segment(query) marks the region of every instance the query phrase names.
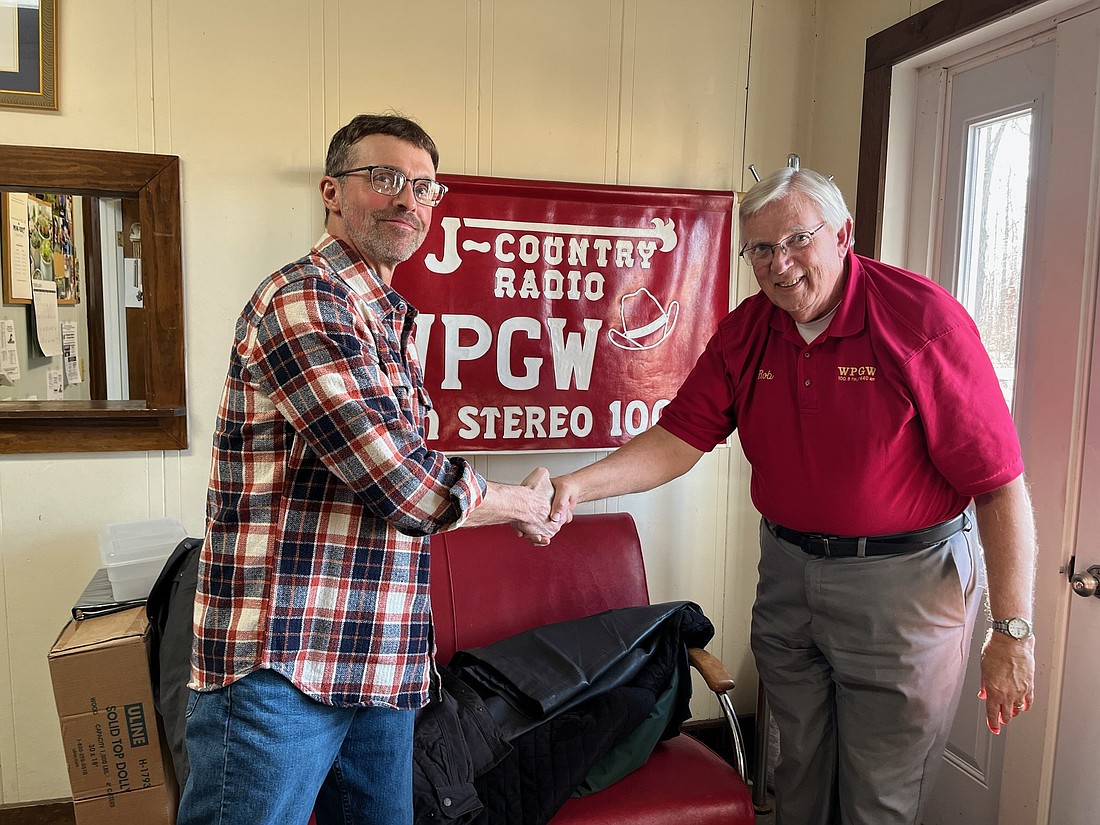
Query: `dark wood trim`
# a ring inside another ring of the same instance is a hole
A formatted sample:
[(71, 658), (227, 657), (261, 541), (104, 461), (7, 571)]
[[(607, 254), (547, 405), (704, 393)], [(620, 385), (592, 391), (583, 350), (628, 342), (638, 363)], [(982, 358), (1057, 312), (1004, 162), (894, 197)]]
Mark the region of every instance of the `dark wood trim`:
[(106, 363), (104, 341), (102, 256), (101, 231), (98, 197), (84, 197), (82, 201), (85, 233), (85, 258), (82, 262), (85, 274), (85, 296), (89, 346), (87, 354), (89, 397), (94, 400), (107, 400)]
[(57, 452), (60, 439), (66, 452), (99, 452), (180, 449), (186, 445), (186, 410), (182, 408), (147, 407), (144, 402), (66, 401), (62, 402), (5, 402), (0, 416), (0, 454)]
[(5, 419), (34, 421), (35, 419), (62, 420), (71, 417), (90, 419), (94, 418), (108, 419), (124, 412), (128, 417), (153, 419), (177, 417), (185, 415), (185, 409), (181, 407), (149, 407), (142, 401), (127, 401), (115, 402), (99, 400), (85, 401), (9, 402), (5, 402), (3, 413)]
[(962, 35), (1044, 1), (1040, 0), (944, 0), (867, 39), (856, 204), (856, 251), (873, 257), (880, 254), (883, 202), (884, 197), (892, 71), (896, 64)]
[(73, 801), (69, 799), (57, 799), (10, 805), (0, 806), (0, 825), (75, 825), (75, 813)]
[(179, 169), (177, 156), (67, 148), (7, 145), (0, 147), (0, 184), (6, 189), (55, 192), (65, 194), (91, 194), (103, 197), (136, 197), (147, 185), (173, 166)]
[(1027, 8), (1043, 0), (944, 0), (868, 38), (866, 55), (865, 70), (894, 65), (926, 50)]
[(65, 402), (60, 415), (46, 402), (30, 402), (34, 410), (28, 413), (26, 404), (0, 404), (0, 453), (26, 453), (153, 450), (178, 450), (187, 448), (187, 431), (184, 342), (179, 158), (175, 156), (43, 147), (0, 145), (0, 189), (19, 191), (45, 191), (86, 196), (137, 198), (142, 226), (142, 259), (144, 306), (147, 317), (144, 400), (138, 408), (130, 401), (98, 401), (102, 406), (88, 406), (86, 402)]
[(148, 357), (146, 361), (146, 402), (151, 407), (176, 407), (185, 405), (181, 227), (180, 223), (179, 158), (172, 157), (162, 171), (150, 179), (140, 192), (140, 217), (142, 228), (142, 268), (156, 275), (144, 280), (144, 303), (147, 319)]
[[(892, 66), (882, 66), (865, 72), (860, 142), (860, 156), (856, 195), (856, 220), (855, 247), (857, 252), (874, 258), (878, 258), (885, 187), (886, 153), (889, 125), (889, 104)], [(880, 151), (869, 150), (865, 152), (864, 147), (878, 147)]]

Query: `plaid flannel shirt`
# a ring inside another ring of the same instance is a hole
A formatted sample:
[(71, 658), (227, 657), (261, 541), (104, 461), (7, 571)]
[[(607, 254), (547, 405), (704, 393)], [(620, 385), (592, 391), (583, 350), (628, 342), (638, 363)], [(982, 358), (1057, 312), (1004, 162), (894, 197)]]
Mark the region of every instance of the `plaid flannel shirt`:
[(411, 337), (416, 310), (383, 283), (348, 245), (325, 234), (309, 254), (262, 281), (238, 320), (227, 378), (214, 433), (206, 538), (200, 561), (191, 687), (201, 691), (223, 687), (255, 670), (267, 667), (286, 676), (307, 695), (334, 706), (376, 705), (405, 709), (421, 707), (427, 699), (432, 643), (428, 589), (428, 534), (460, 524), (483, 499), (486, 482), (464, 461), (427, 448), (422, 419), (430, 404)]

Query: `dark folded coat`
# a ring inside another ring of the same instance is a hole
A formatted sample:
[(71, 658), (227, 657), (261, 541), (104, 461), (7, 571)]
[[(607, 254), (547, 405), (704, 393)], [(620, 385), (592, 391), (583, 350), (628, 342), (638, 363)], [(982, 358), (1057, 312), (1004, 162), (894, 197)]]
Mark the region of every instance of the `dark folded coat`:
[(613, 610), (585, 618), (540, 627), (487, 646), (456, 653), (431, 704), (418, 713), (414, 751), (414, 803), (416, 823), (476, 823), (480, 825), (541, 825), (547, 822), (593, 768), (643, 721), (677, 674), (675, 703), (660, 739), (674, 736), (688, 716), (691, 685), (686, 648), (704, 646), (713, 637), (714, 627), (693, 602), (674, 602)]

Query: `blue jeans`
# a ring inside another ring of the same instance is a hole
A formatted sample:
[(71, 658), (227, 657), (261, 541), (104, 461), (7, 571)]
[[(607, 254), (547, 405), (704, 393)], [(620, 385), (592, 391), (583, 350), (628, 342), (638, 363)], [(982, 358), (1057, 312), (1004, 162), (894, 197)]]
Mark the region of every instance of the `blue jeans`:
[(339, 708), (323, 705), (304, 695), (284, 677), (270, 670), (259, 670), (220, 690), (205, 693), (191, 692), (187, 712), (187, 742), (190, 770), (180, 803), (177, 825), (305, 825), (314, 810), (319, 825), (412, 825), (412, 747), (415, 712), (376, 707)]

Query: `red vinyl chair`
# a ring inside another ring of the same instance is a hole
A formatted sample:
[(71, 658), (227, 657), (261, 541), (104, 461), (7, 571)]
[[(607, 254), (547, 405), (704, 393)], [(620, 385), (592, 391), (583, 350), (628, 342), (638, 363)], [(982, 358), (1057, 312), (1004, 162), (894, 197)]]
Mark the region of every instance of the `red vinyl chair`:
[[(438, 660), (446, 664), (457, 650), (483, 646), (534, 627), (583, 617), (614, 608), (650, 603), (640, 542), (633, 518), (628, 514), (577, 515), (546, 548), (534, 548), (505, 525), (468, 528), (433, 535), (431, 542), (431, 594)], [(568, 800), (551, 820), (551, 825), (667, 825), (674, 822), (695, 825), (749, 825), (755, 821), (752, 793), (747, 782), (743, 741), (729, 694), (735, 683), (723, 664), (703, 649), (689, 650), (689, 659), (718, 698), (734, 745), (736, 767), (686, 733), (658, 744), (645, 765), (602, 791)]]
[[(505, 525), (461, 529), (434, 535), (431, 544), (431, 594), (439, 662), (446, 664), (456, 650), (482, 646), (540, 625), (579, 618), (614, 608), (650, 603), (639, 536), (630, 514), (577, 515), (545, 548), (534, 548)], [(689, 658), (719, 700), (736, 750), (736, 768), (686, 733), (658, 744), (647, 764), (602, 791), (568, 800), (551, 821), (553, 825), (666, 825), (672, 821), (697, 825), (745, 825), (755, 822), (752, 794), (747, 782), (743, 741), (728, 693), (735, 685), (726, 667), (703, 649), (689, 650)]]

